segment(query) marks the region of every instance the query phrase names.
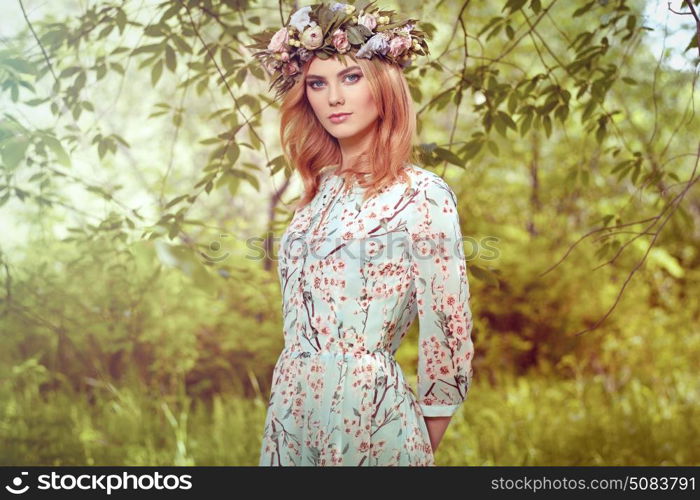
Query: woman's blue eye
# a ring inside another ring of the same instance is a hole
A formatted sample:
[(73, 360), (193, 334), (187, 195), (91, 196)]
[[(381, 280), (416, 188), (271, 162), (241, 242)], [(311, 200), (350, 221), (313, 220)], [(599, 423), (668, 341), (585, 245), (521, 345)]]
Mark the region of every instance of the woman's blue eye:
[[(352, 73), (354, 74), (350, 74), (346, 75), (346, 79), (348, 77), (357, 77), (356, 79), (352, 80), (351, 79), (351, 83), (355, 83), (356, 82), (360, 79), (362, 75), (360, 74)], [(322, 81), (318, 80), (309, 83), (309, 86), (314, 89), (320, 88), (316, 86), (314, 86), (314, 84), (319, 83), (323, 83)]]

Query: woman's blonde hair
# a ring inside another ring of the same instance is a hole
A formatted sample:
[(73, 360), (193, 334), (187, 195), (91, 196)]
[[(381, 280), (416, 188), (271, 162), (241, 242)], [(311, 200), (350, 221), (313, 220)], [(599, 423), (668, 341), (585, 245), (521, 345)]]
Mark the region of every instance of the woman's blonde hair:
[[(370, 198), (378, 193), (381, 189), (398, 181), (411, 182), (403, 167), (416, 161), (413, 145), (416, 137), (416, 117), (408, 84), (400, 67), (375, 57), (370, 59), (356, 58), (348, 54), (361, 68), (367, 81), (379, 114), (373, 130), (369, 150), (358, 157), (348, 170), (370, 174), (367, 179), (357, 178), (358, 184), (365, 188), (364, 199)], [(301, 67), (303, 74), (285, 96), (281, 104), (280, 138), (284, 154), (288, 162), (300, 173), (304, 186), (304, 192), (294, 208), (297, 210), (307, 205), (315, 196), (318, 191), (321, 171), (327, 166), (341, 164), (342, 156), (338, 140), (326, 131), (319, 121), (306, 97), (305, 80), (312, 58)]]

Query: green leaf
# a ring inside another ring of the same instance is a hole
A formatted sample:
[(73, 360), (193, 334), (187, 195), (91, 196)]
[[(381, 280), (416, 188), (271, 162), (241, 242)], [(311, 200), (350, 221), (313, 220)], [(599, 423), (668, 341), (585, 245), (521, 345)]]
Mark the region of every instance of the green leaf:
[(569, 109), (567, 105), (561, 105), (556, 109), (555, 114), (555, 118), (556, 118), (562, 123), (564, 123), (568, 115), (569, 111)]
[(608, 214), (604, 216), (602, 220), (604, 228), (605, 227), (606, 227), (615, 216), (614, 214)]
[(518, 10), (522, 9), (527, 0), (508, 0), (507, 4), (506, 4), (502, 10), (502, 11), (506, 9), (506, 8), (510, 9), (510, 12), (513, 13)]
[(248, 133), (250, 140), (252, 144), (252, 148), (256, 150), (260, 150), (261, 142), (257, 134), (252, 127), (248, 127)]
[(247, 75), (247, 68), (243, 67), (236, 73), (235, 80), (238, 87), (241, 87), (243, 84)]
[(415, 102), (419, 103), (422, 102), (422, 93), (418, 87), (419, 86), (411, 85), (409, 88), (411, 95)]
[(77, 66), (73, 66), (63, 69), (59, 75), (59, 79), (63, 79), (73, 75), (74, 74), (81, 70), (81, 67)]
[(124, 75), (125, 71), (124, 67), (119, 63), (117, 62), (112, 62), (109, 66), (122, 75)]
[(511, 116), (506, 113), (502, 111), (499, 111), (499, 115), (504, 124), (508, 127), (512, 129), (517, 131), (517, 127)]
[(506, 125), (502, 118), (501, 112), (497, 112), (494, 117), (494, 121), (493, 123), (498, 133), (504, 137), (506, 137)]
[(250, 69), (251, 74), (257, 78), (259, 80), (265, 81), (266, 77), (264, 71), (258, 66), (252, 66)]
[(24, 159), (26, 151), (29, 145), (29, 140), (25, 137), (14, 137), (7, 142), (3, 148), (1, 154), (3, 164), (9, 169), (13, 169)]
[(98, 144), (98, 154), (100, 159), (103, 159), (106, 154), (108, 151), (108, 147), (107, 140), (100, 140)]
[(494, 285), (500, 289), (500, 283), (497, 275), (491, 271), (485, 268), (479, 266), (475, 264), (469, 264), (467, 267), (470, 272), (478, 279), (492, 285)]
[(166, 209), (170, 208), (178, 203), (184, 199), (188, 197), (188, 195), (181, 195), (171, 200), (165, 207), (165, 209)]
[(233, 167), (236, 163), (240, 155), (240, 147), (235, 143), (231, 143), (228, 148), (226, 152), (226, 157), (229, 163), (229, 165)]
[(257, 113), (260, 109), (260, 104), (258, 100), (253, 96), (249, 94), (246, 94), (237, 99), (240, 105), (247, 105), (253, 113)]
[(544, 129), (545, 129), (546, 135), (548, 138), (551, 136), (552, 130), (552, 121), (550, 115), (546, 115), (542, 117), (542, 121)]
[(451, 91), (445, 91), (434, 101), (432, 105), (436, 107), (437, 111), (445, 107), (450, 102), (451, 98)]
[(10, 58), (3, 58), (2, 63), (10, 67), (19, 73), (28, 74), (33, 74), (36, 72), (36, 68), (29, 62), (22, 59)]
[(346, 30), (347, 38), (349, 42), (354, 45), (358, 45), (363, 44), (365, 39), (361, 34), (361, 32), (356, 26), (352, 26)]
[(37, 99), (33, 99), (23, 102), (27, 105), (32, 106), (37, 106), (42, 104), (46, 102), (49, 98), (35, 98)]
[[(484, 25), (482, 29), (478, 32), (477, 37), (480, 37), (490, 29), (497, 24), (505, 22), (505, 18), (501, 16), (497, 16), (490, 19), (490, 21)], [(438, 69), (440, 68), (435, 68)]]
[(606, 128), (604, 124), (602, 124), (597, 128), (595, 137), (599, 145), (600, 144), (601, 144), (606, 134)]
[(372, 0), (357, 0), (354, 5), (355, 6), (355, 10), (352, 15), (359, 15), (359, 12), (365, 9), (372, 3), (373, 3)]
[(165, 50), (165, 55), (166, 67), (172, 72), (176, 71), (177, 61), (175, 51), (168, 45), (166, 45)]
[(84, 87), (87, 79), (86, 72), (81, 70), (77, 77), (76, 78), (74, 84), (74, 92), (79, 93)]
[(479, 139), (475, 139), (468, 142), (462, 149), (465, 154), (465, 159), (468, 160), (475, 157), (480, 151), (484, 145), (484, 141)]
[(463, 168), (465, 162), (458, 156), (451, 151), (440, 147), (436, 147), (433, 152), (442, 160), (455, 165)]
[(149, 37), (162, 37), (166, 34), (165, 30), (165, 26), (162, 24), (158, 24), (156, 25), (150, 25), (146, 27), (143, 31), (144, 34)]
[(589, 10), (592, 8), (595, 3), (595, 0), (594, 0), (576, 10), (573, 14), (572, 17), (578, 17), (584, 14)]
[(176, 45), (180, 52), (184, 52), (190, 54), (192, 53), (192, 49), (190, 45), (183, 39), (177, 34), (172, 34), (171, 39)]
[(524, 136), (525, 134), (530, 128), (532, 124), (533, 115), (532, 112), (531, 112), (526, 115), (521, 124), (520, 131), (521, 136)]
[(269, 162), (267, 166), (272, 165), (271, 175), (275, 174), (279, 171), (288, 167), (286, 159), (283, 155), (279, 155), (279, 156)]
[(224, 47), (221, 51), (221, 62), (223, 67), (227, 73), (231, 71), (235, 68), (235, 64), (233, 59), (229, 50)]
[(513, 114), (516, 112), (518, 101), (521, 98), (519, 92), (515, 91), (512, 91), (509, 95), (507, 103), (508, 113)]
[(595, 108), (596, 104), (595, 100), (591, 98), (587, 103), (583, 113), (582, 114), (582, 122), (587, 120), (591, 115), (593, 112)]
[(179, 233), (180, 231), (180, 227), (179, 223), (175, 222), (170, 226), (170, 228), (168, 234), (168, 235), (171, 240), (175, 238)]
[(641, 167), (638, 163), (634, 168), (634, 171), (631, 177), (631, 180), (633, 184), (636, 184), (638, 177), (641, 172)]
[(498, 146), (496, 142), (492, 140), (488, 140), (487, 144), (489, 148), (495, 156), (498, 156), (499, 154), (499, 150)]
[(233, 176), (247, 181), (257, 190), (255, 191), (260, 191), (260, 186), (258, 181), (256, 177), (249, 172), (241, 170), (232, 170), (227, 173)]
[(115, 25), (114, 24), (110, 24), (106, 26), (99, 32), (99, 33), (97, 37), (98, 39), (102, 39), (107, 37), (115, 27)]
[(121, 36), (125, 28), (127, 21), (127, 17), (125, 13), (121, 8), (117, 7), (117, 12), (115, 18), (116, 23), (118, 27)]
[(56, 156), (59, 163), (67, 167), (71, 166), (70, 158), (61, 144), (55, 137), (51, 136), (44, 136), (43, 139), (44, 143), (51, 149)]
[(154, 64), (154, 65), (151, 72), (151, 77), (152, 85), (155, 87), (162, 74), (163, 67), (163, 63), (161, 59)]

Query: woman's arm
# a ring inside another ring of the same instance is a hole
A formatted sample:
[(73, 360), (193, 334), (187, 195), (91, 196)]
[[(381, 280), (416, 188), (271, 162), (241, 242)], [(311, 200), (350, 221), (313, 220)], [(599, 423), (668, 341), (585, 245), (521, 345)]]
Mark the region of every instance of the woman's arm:
[(449, 417), (424, 417), (430, 438), (433, 453), (435, 453), (440, 442), (450, 422), (452, 417), (448, 416)]
[(448, 183), (433, 173), (425, 183), (420, 186), (408, 231), (411, 237), (414, 279), (419, 320), (418, 387), (418, 401), (430, 430), (431, 440), (436, 449), (449, 420), (465, 401), (471, 384), (474, 347), (471, 337), (472, 327), (472, 317), (469, 303), (470, 295), (459, 216), (457, 212), (456, 198)]

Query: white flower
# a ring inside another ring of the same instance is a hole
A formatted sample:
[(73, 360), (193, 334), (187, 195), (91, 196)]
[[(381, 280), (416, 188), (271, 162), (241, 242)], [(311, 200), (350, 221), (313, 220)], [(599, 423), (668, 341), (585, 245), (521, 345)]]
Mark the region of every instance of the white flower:
[(375, 29), (377, 25), (377, 20), (375, 16), (371, 14), (364, 14), (358, 18), (358, 24), (364, 25), (366, 27), (371, 31)]
[(356, 57), (370, 59), (374, 53), (380, 53), (385, 56), (389, 49), (389, 37), (384, 31), (376, 34), (367, 40), (356, 53)]
[(306, 29), (301, 35), (301, 42), (306, 49), (313, 50), (319, 48), (323, 43), (323, 32), (321, 26), (315, 26)]
[(293, 13), (290, 19), (289, 25), (294, 26), (301, 33), (307, 25), (311, 22), (309, 14), (311, 11), (311, 6), (306, 6), (299, 9)]

